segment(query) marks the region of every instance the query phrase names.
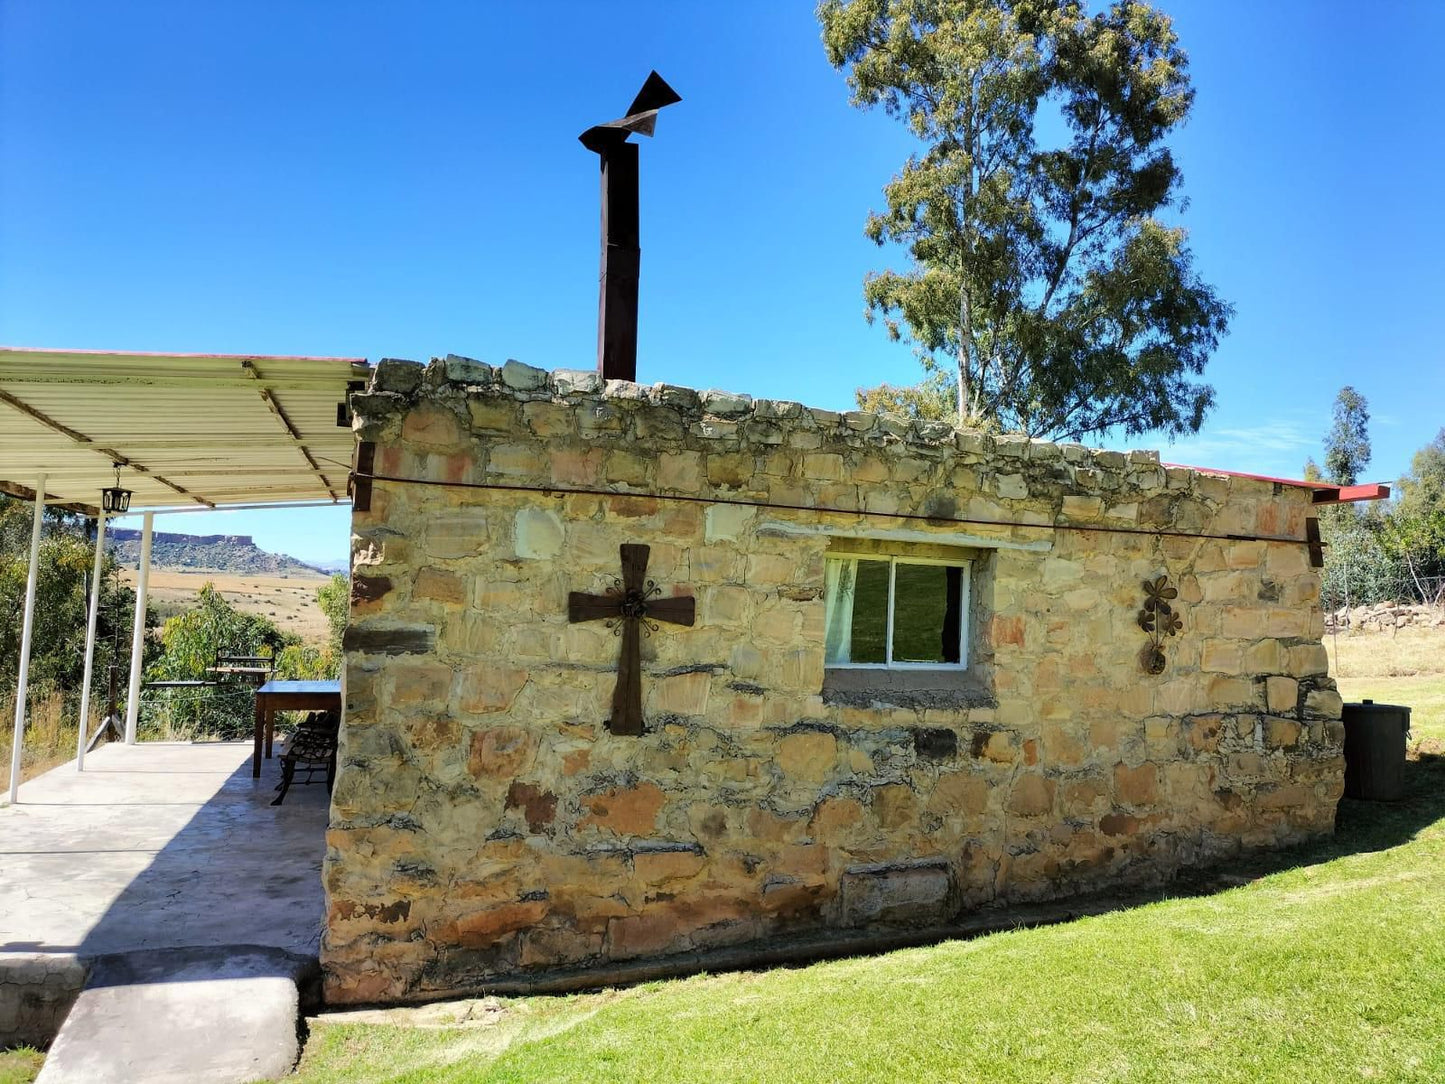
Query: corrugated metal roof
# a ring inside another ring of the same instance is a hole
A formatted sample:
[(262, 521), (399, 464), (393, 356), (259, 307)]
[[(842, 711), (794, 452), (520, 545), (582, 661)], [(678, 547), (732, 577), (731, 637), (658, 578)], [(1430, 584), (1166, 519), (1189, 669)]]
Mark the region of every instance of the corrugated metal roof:
[(102, 488), (114, 484), (112, 461), (121, 461), (121, 484), (133, 492), (132, 509), (308, 500), (343, 500), (354, 445), (350, 428), (337, 426), (337, 405), (345, 400), (349, 384), (369, 378), (365, 359), (70, 351), (0, 347), (0, 490), (29, 491), (43, 472), (50, 499), (95, 508)]

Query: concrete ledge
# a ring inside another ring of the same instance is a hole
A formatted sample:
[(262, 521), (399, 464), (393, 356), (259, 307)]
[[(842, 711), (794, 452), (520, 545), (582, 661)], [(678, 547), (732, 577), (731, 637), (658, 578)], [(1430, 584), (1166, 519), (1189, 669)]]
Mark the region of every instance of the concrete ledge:
[(84, 986), (90, 967), (90, 962), (74, 954), (0, 952), (0, 1047), (22, 1045), (46, 1048), (55, 1036)]
[(84, 986), (51, 1046), (39, 1079), (40, 1084), (81, 1084), (98, 1081), (121, 1084), (188, 1084), (198, 1081), (227, 1084), (280, 1079), (290, 1072), (300, 1053), (299, 1020), (318, 990), (319, 968), (315, 959), (267, 946), (235, 945), (145, 950), (100, 957), (93, 962)]

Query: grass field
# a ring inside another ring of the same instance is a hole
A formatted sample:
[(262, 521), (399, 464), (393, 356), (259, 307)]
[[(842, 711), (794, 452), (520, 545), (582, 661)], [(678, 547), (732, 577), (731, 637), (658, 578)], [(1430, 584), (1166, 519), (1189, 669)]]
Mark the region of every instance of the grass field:
[[(1404, 632), (1339, 639), (1343, 695), (1412, 704), (1416, 741), (1407, 770), (1408, 798), (1395, 806), (1343, 801), (1336, 836), (1315, 846), (1240, 860), (1230, 871), (1251, 882), (1216, 895), (1172, 897), (1072, 923), (793, 969), (699, 977), (584, 995), (464, 1001), (384, 1013), (323, 1015), (312, 1020), (296, 1084), (468, 1084), (533, 1081), (934, 1081), (1332, 1084), (1337, 1081), (1445, 1081), (1445, 661), (1445, 635)], [(39, 1064), (34, 1052), (0, 1054), (0, 1084), (30, 1081)]]
[(1382, 702), (1412, 706), (1412, 742), (1438, 746), (1435, 751), (1445, 753), (1445, 630), (1409, 628), (1391, 632), (1347, 634), (1325, 638), (1333, 674), (1346, 701), (1357, 701), (1367, 698)]
[[(153, 569), (150, 575), (149, 592), (151, 608), (165, 619), (194, 605), (202, 585), (212, 583), (220, 595), (238, 609), (270, 618), (285, 632), (294, 632), (309, 642), (324, 642), (328, 634), (327, 621), (316, 599), (316, 590), (327, 582), (327, 577), (319, 575), (268, 576), (264, 575), (242, 575), (220, 572), (184, 572)], [(136, 572), (125, 568), (121, 573), (123, 581), (133, 586)]]
[(708, 976), (577, 996), (466, 1001), (349, 1019), (345, 1014), (313, 1019), (297, 1084), (417, 1084), (543, 1081), (868, 1081), (1231, 1082), (1445, 1081), (1445, 653), (1440, 632), (1392, 642), (1389, 633), (1341, 641), (1344, 696), (1410, 704), (1415, 708), (1408, 800), (1393, 806), (1343, 801), (1336, 837), (1311, 847), (1242, 860), (1231, 869), (1256, 881), (1216, 895), (1173, 898), (1071, 923), (789, 970)]
[[(693, 978), (589, 995), (459, 1003), (426, 1011), (427, 1028), (314, 1020), (297, 1080), (306, 1084), (531, 1081), (967, 1081), (1308, 1082), (1445, 1080), (1445, 938), (1438, 909), (1445, 896), (1445, 759), (1431, 756), (1411, 763), (1411, 801), (1395, 808), (1345, 803), (1338, 837), (1316, 848), (1262, 858), (1264, 878), (1218, 895), (1168, 900), (1077, 922), (790, 970)], [(462, 1026), (445, 1026), (447, 1012), (472, 1017)]]

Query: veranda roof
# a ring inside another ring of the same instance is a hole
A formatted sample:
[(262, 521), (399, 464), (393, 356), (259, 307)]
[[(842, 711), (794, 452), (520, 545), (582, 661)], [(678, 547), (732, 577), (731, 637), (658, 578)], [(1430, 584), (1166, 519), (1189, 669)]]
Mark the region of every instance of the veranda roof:
[(365, 359), (53, 350), (0, 347), (0, 492), (29, 497), (42, 473), (50, 500), (95, 513), (102, 488), (116, 483), (112, 462), (120, 462), (121, 485), (133, 491), (131, 509), (344, 499), (354, 443), (349, 424), (338, 425), (338, 407), (370, 371)]

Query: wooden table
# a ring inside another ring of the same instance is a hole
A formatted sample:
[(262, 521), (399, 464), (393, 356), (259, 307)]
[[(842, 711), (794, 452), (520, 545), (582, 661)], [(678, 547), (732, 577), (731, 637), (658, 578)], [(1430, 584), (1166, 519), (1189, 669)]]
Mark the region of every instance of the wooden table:
[(304, 681), (298, 680), (272, 680), (259, 687), (255, 695), (253, 778), (259, 778), (264, 745), (264, 757), (271, 758), (274, 729), (274, 716), (277, 711), (296, 710), (341, 710), (341, 684), (339, 680)]

